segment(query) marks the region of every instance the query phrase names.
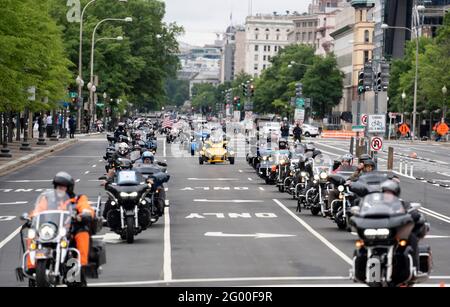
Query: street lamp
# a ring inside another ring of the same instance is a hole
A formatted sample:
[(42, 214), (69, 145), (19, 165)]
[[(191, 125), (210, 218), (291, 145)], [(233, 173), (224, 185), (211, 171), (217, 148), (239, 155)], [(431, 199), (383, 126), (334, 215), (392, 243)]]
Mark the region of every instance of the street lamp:
[[(79, 44), (79, 56), (78, 71), (78, 75), (76, 81), (76, 82), (78, 86), (78, 98), (80, 99), (82, 95), (82, 89), (84, 85), (84, 82), (82, 78), (82, 60), (83, 38), (83, 27), (84, 15), (88, 7), (92, 4), (96, 2), (96, 0), (92, 0), (86, 4), (83, 9), (80, 18)], [(81, 122), (82, 106), (79, 106), (78, 111), (77, 125), (78, 131), (81, 127)], [(126, 3), (128, 1), (126, 0), (118, 0), (118, 2)]]
[(413, 36), (415, 33), (416, 39), (416, 44), (415, 65), (415, 70), (414, 93), (413, 117), (412, 137), (411, 139), (413, 143), (416, 133), (417, 107), (417, 102), (418, 80), (419, 56), (419, 31), (420, 19), (419, 12), (424, 11), (425, 7), (422, 5), (416, 5), (413, 10), (413, 14), (415, 14), (416, 22), (415, 32), (413, 29), (405, 27), (390, 26), (385, 23), (381, 25), (381, 30), (394, 29), (400, 29), (409, 31)]
[[(108, 18), (104, 19), (97, 23), (97, 24), (94, 29), (92, 34), (91, 47), (91, 51), (90, 72), (90, 80), (91, 86), (94, 86), (94, 57), (95, 45), (96, 41), (95, 38), (96, 32), (100, 25), (108, 21), (113, 21), (132, 22), (132, 17), (121, 18)], [(93, 94), (95, 91), (90, 90), (90, 110), (89, 110), (91, 114), (92, 120), (94, 123), (95, 111), (94, 100), (94, 96)], [(119, 41), (124, 39), (122, 36), (119, 36), (114, 39)], [(104, 39), (108, 39), (110, 38), (106, 38)]]
[(442, 122), (445, 123), (445, 119), (447, 111), (446, 101), (447, 87), (444, 85), (443, 89), (442, 87), (443, 101), (443, 109), (442, 118)]

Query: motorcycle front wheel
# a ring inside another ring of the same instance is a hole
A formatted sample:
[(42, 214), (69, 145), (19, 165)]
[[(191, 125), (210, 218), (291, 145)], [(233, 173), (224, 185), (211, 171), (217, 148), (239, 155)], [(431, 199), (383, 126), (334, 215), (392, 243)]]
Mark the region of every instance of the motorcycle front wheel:
[(36, 287), (42, 288), (46, 288), (50, 287), (50, 284), (48, 280), (47, 273), (47, 264), (48, 260), (44, 259), (46, 260), (38, 260), (36, 264)]
[(126, 240), (128, 244), (130, 244), (134, 243), (134, 224), (135, 222), (134, 217), (130, 216), (126, 218), (126, 227), (127, 225), (126, 234)]

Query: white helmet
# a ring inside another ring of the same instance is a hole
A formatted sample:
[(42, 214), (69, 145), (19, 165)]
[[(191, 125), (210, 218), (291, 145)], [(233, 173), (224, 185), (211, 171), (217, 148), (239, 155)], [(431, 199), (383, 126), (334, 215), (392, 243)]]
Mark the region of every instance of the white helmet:
[(123, 142), (124, 143), (120, 143), (118, 149), (119, 154), (124, 155), (125, 155), (129, 152), (129, 148), (128, 144), (127, 144)]

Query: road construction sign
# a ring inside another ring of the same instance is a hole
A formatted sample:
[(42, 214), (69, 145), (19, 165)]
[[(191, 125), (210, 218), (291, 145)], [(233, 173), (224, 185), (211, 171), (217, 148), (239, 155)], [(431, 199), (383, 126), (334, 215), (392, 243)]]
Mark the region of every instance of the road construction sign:
[(446, 123), (442, 123), (437, 127), (436, 131), (439, 135), (443, 136), (447, 134), (449, 132), (449, 128), (447, 124)]
[(403, 123), (405, 124), (400, 125), (399, 130), (399, 131), (402, 135), (403, 136), (407, 135), (410, 131), (410, 129), (407, 124)]

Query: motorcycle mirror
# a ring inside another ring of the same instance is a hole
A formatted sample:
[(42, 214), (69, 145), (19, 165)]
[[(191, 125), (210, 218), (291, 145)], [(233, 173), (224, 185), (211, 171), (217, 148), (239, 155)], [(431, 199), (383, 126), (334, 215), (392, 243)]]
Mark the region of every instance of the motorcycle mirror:
[(355, 206), (353, 207), (352, 207), (350, 211), (351, 211), (352, 215), (359, 215), (360, 211), (360, 207), (359, 206)]
[(163, 167), (167, 167), (168, 166), (167, 163), (161, 162), (157, 162), (158, 165)]
[(408, 211), (408, 213), (412, 213), (411, 212), (419, 210), (422, 206), (420, 203), (412, 203), (410, 204), (411, 206)]
[(29, 214), (27, 213), (23, 213), (20, 218), (21, 221), (29, 221), (30, 219)]
[(107, 180), (107, 177), (106, 176), (102, 176), (97, 179), (99, 180)]

